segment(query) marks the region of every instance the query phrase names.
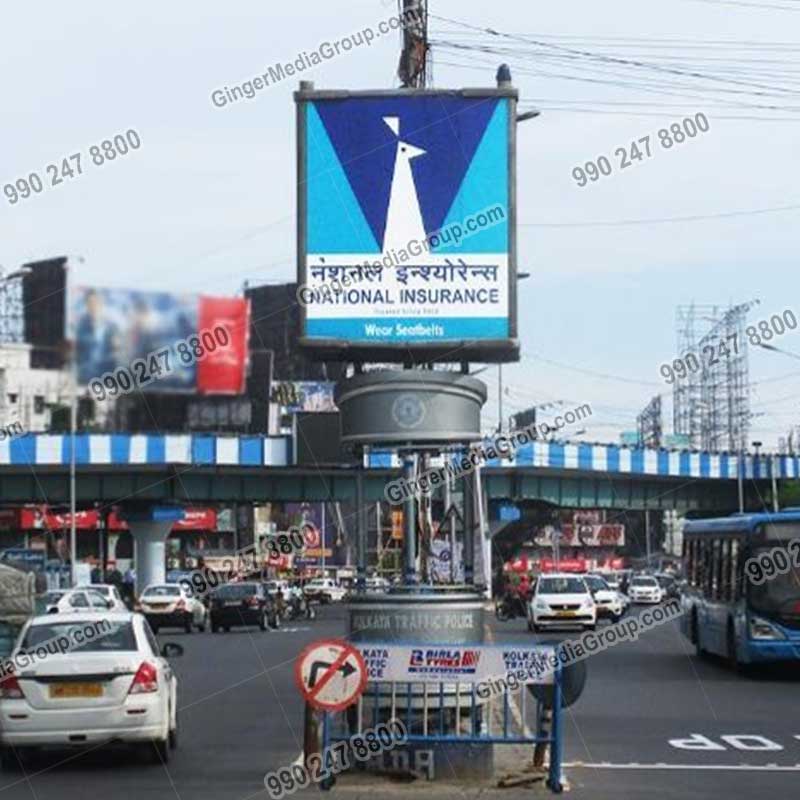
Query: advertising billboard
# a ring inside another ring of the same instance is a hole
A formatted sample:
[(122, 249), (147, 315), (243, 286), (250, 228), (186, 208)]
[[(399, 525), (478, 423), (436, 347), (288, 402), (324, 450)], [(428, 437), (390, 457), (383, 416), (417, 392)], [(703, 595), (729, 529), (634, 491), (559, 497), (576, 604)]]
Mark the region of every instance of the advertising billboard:
[[(239, 394), (243, 392), (246, 372), (249, 326), (249, 303), (243, 298), (220, 298), (112, 288), (77, 287), (71, 292), (70, 335), (74, 342), (79, 384), (88, 384), (106, 374), (117, 375), (121, 369), (128, 372), (119, 383), (146, 391), (176, 392), (181, 391), (214, 394)], [(177, 347), (180, 343), (221, 326), (229, 334), (227, 343), (217, 342), (201, 351), (203, 357), (182, 359)], [(171, 354), (153, 362), (151, 356), (167, 347)], [(137, 370), (133, 362), (145, 365)]]
[(514, 146), (517, 92), (511, 87), (487, 90), (350, 92), (302, 90), (295, 95), (298, 111), (298, 298), (301, 308), (301, 344), (326, 358), (402, 361), (419, 351), (428, 360), (508, 361), (517, 359)]

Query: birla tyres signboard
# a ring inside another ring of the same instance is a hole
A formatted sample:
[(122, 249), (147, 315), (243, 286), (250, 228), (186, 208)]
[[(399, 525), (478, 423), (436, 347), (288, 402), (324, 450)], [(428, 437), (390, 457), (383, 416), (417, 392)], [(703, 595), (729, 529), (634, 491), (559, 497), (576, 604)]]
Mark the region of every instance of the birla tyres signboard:
[(301, 343), (332, 358), (360, 352), (390, 361), (408, 359), (409, 347), (435, 358), (455, 360), (471, 353), (487, 355), (493, 360), (511, 360), (516, 354), (516, 269), (513, 166), (516, 91), (510, 89), (395, 92), (298, 92), (299, 201), (298, 297), (301, 307)]

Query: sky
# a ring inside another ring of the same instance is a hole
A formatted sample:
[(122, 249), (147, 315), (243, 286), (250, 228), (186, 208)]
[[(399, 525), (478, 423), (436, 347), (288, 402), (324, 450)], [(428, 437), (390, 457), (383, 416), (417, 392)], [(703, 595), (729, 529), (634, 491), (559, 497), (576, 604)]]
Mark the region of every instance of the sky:
[[(659, 374), (659, 365), (676, 357), (676, 306), (760, 301), (749, 322), (792, 308), (800, 319), (799, 232), (800, 3), (795, 0), (682, 0), (487, 4), (476, 0), (429, 0), (434, 88), (494, 85), (497, 65), (509, 62), (522, 109), (538, 108), (542, 115), (518, 126), (518, 266), (532, 276), (519, 285), (521, 361), (503, 368), (503, 416), (536, 404), (562, 400), (564, 408), (589, 402), (595, 411), (577, 438), (613, 442), (654, 394), (663, 393), (670, 431), (670, 390)], [(244, 284), (295, 280), (295, 77), (261, 91), (252, 99), (217, 108), (210, 93), (264, 73), (268, 67), (389, 18), (397, 5), (379, 0), (267, 2), (144, 1), (127, 8), (86, 0), (77, 5), (50, 2), (7, 8), (0, 34), (2, 87), (0, 183), (5, 184), (64, 159), (129, 128), (139, 132), (141, 148), (98, 168), (84, 159), (83, 174), (12, 205), (0, 194), (0, 263), (7, 271), (28, 260), (69, 254), (77, 283), (213, 294), (238, 294)], [(800, 419), (800, 363), (786, 354), (750, 349), (752, 437), (771, 449)], [(395, 32), (303, 72), (319, 88), (395, 88), (400, 36)], [(633, 141), (700, 111), (710, 120), (708, 132), (620, 171), (613, 151)], [(571, 171), (602, 154), (612, 159), (613, 173), (580, 188)], [(497, 367), (481, 374), (491, 389), (484, 417), (488, 424), (498, 416)], [(773, 340), (783, 350), (800, 355), (800, 331)]]

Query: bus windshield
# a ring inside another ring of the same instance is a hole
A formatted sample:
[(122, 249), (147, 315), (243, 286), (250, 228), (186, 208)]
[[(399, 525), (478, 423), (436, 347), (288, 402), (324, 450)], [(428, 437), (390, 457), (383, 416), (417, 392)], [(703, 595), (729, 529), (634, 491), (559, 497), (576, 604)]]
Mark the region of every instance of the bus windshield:
[[(788, 618), (800, 624), (800, 571), (793, 569), (784, 574), (777, 574), (758, 585), (749, 583), (748, 598), (750, 607), (755, 611), (759, 611), (768, 615), (781, 617), (784, 622)], [(756, 548), (752, 552), (752, 556), (757, 557), (761, 554), (768, 553), (773, 549), (774, 545)]]

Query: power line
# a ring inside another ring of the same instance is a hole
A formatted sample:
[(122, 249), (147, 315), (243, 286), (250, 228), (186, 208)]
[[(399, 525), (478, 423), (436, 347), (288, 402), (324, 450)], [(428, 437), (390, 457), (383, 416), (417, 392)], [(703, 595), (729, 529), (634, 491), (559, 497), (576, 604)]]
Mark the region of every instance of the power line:
[(620, 220), (554, 223), (519, 223), (517, 227), (556, 228), (595, 227), (611, 227), (633, 225), (666, 224), (697, 221), (713, 219), (721, 219), (800, 210), (800, 205), (790, 205), (788, 206), (734, 211), (700, 215), (686, 215), (686, 216)]

